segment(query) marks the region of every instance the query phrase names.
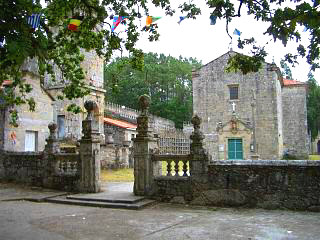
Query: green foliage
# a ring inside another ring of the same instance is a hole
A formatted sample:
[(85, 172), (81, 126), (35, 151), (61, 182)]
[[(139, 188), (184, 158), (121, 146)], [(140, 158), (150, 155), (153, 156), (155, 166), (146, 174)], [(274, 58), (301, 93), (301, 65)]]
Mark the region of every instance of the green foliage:
[(307, 107), (307, 113), (308, 127), (310, 132), (311, 130), (311, 136), (313, 141), (317, 136), (320, 129), (320, 87), (311, 72), (308, 75), (308, 86)]
[(194, 59), (187, 59), (180, 57), (179, 59), (161, 54), (148, 53), (144, 55), (144, 67), (142, 71), (134, 68), (128, 64), (133, 58), (119, 58), (114, 61), (105, 67), (105, 80), (106, 100), (112, 102), (132, 108), (139, 109), (138, 102), (138, 97), (144, 94), (148, 94), (151, 98), (150, 112), (156, 115), (173, 120), (178, 128), (182, 128), (183, 121), (190, 121), (192, 113), (192, 69), (200, 67), (201, 63)]
[(283, 60), (281, 60), (280, 63), (281, 69), (282, 67), (282, 72), (281, 72), (283, 76), (284, 77), (288, 79), (293, 79), (291, 70), (287, 63)]
[[(28, 100), (28, 94), (29, 89), (24, 87), (20, 70), (23, 63), (29, 58), (37, 58), (42, 85), (45, 73), (51, 74), (54, 80), (53, 63), (61, 70), (63, 77), (67, 84), (61, 96), (70, 99), (82, 97), (88, 93), (81, 64), (84, 58), (79, 49), (94, 50), (108, 63), (114, 51), (128, 50), (132, 55), (128, 63), (139, 69), (143, 68), (143, 55), (141, 50), (134, 48), (141, 30), (135, 25), (134, 20), (150, 13), (148, 7), (155, 7), (162, 8), (168, 16), (176, 12), (171, 7), (169, 0), (144, 1), (132, 0), (101, 0), (46, 0), (46, 5), (41, 5), (40, 0), (1, 0), (0, 5), (0, 39), (2, 43), (0, 47), (0, 85), (6, 80), (12, 80), (13, 84), (9, 87), (14, 90), (5, 94), (6, 105), (13, 107), (22, 104), (28, 104), (32, 109), (33, 105), (32, 100)], [(252, 15), (258, 21), (269, 23), (264, 35), (269, 35), (270, 40), (281, 41), (285, 47), (290, 40), (298, 42), (302, 39), (299, 30), (305, 27), (310, 35), (309, 46), (298, 45), (296, 53), (287, 53), (283, 59), (292, 64), (296, 64), (298, 55), (304, 57), (313, 70), (320, 67), (320, 22), (319, 1), (308, 2), (285, 0), (278, 1), (270, 0), (255, 1), (243, 0), (238, 1), (222, 0), (206, 0), (207, 5), (212, 10), (211, 15), (226, 20), (226, 30), (229, 36), (229, 23), (234, 19), (240, 17), (244, 9), (248, 15)], [(230, 59), (228, 71), (235, 71), (239, 70), (245, 73), (258, 71), (266, 55), (263, 47), (256, 46), (253, 38), (239, 40), (239, 48), (252, 44), (252, 58), (238, 55)], [(111, 26), (105, 20), (113, 15), (128, 16), (126, 36), (122, 37), (111, 31)], [(196, 1), (187, 1), (179, 6), (181, 13), (189, 18), (195, 18), (202, 13)], [(34, 30), (27, 23), (27, 18), (33, 13), (42, 13), (40, 27)], [(67, 27), (70, 16), (82, 16), (83, 19), (78, 31), (70, 31)], [(159, 39), (159, 34), (156, 25), (145, 29), (149, 34), (149, 40), (154, 41)], [(147, 72), (151, 73), (152, 69), (147, 68)], [(259, 44), (263, 46), (267, 43)]]

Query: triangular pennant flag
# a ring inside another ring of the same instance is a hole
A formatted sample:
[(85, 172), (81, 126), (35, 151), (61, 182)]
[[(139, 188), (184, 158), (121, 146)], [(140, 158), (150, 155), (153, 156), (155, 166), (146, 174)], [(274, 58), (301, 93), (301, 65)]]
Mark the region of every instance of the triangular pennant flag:
[(238, 29), (234, 28), (236, 29), (234, 30), (233, 35), (236, 35), (240, 37), (241, 33)]
[(182, 16), (178, 17), (181, 19), (178, 21), (178, 25), (179, 24), (188, 17), (186, 16)]
[(125, 16), (114, 16), (113, 19), (112, 32), (114, 32), (114, 31), (120, 23), (122, 23), (125, 19), (129, 18)]
[(80, 26), (81, 23), (83, 18), (82, 16), (76, 16), (78, 17), (73, 17), (69, 20), (68, 29), (72, 31), (77, 31), (79, 26)]
[(31, 25), (32, 28), (35, 29), (40, 25), (40, 18), (42, 14), (40, 13), (38, 14), (32, 14), (29, 18), (28, 16), (27, 22), (30, 26)]
[(217, 16), (211, 15), (210, 18), (210, 25), (215, 25), (216, 24)]
[(160, 19), (161, 19), (161, 17), (157, 17), (147, 16), (146, 21), (146, 26), (149, 26), (153, 23)]

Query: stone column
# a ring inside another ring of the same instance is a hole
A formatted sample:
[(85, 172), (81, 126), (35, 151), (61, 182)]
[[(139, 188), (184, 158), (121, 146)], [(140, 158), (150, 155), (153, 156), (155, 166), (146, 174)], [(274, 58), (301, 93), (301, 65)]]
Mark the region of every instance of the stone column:
[(153, 178), (153, 169), (152, 154), (157, 147), (157, 141), (153, 134), (150, 119), (148, 115), (148, 110), (150, 102), (150, 96), (144, 95), (139, 98), (139, 102), (141, 113), (137, 120), (138, 125), (137, 130), (138, 134), (134, 140), (134, 195), (145, 196), (152, 194)]
[(196, 114), (192, 119), (191, 121), (193, 125), (194, 129), (193, 133), (191, 134), (190, 138), (192, 142), (190, 148), (190, 175), (193, 177), (199, 176), (203, 176), (207, 174), (208, 166), (209, 162), (209, 158), (204, 148), (203, 147), (203, 142), (204, 136), (201, 132), (200, 129), (201, 119)]
[(79, 188), (80, 192), (96, 193), (101, 191), (100, 172), (100, 143), (99, 122), (95, 121), (93, 115), (97, 105), (94, 101), (86, 101), (84, 105), (88, 113), (87, 118), (82, 121), (82, 130), (83, 136), (80, 142), (80, 177)]
[(60, 153), (60, 148), (59, 143), (57, 137), (57, 124), (55, 123), (50, 123), (48, 126), (50, 135), (49, 136), (46, 140), (47, 144), (46, 142), (45, 148), (43, 154), (44, 169), (43, 174), (43, 186), (46, 187), (50, 188), (54, 187), (54, 182), (53, 177), (57, 171), (58, 166), (58, 162), (56, 160), (55, 154)]
[(57, 124), (55, 123), (50, 123), (48, 126), (49, 130), (49, 134), (50, 132), (48, 139), (46, 139), (46, 144), (45, 149), (44, 151), (50, 154), (59, 153), (60, 151), (59, 143), (57, 137)]

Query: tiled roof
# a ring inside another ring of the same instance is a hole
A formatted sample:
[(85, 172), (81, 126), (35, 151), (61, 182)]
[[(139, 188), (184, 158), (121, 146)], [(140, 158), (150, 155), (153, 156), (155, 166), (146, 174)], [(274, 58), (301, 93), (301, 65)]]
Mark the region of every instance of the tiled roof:
[(1, 86), (0, 85), (0, 89), (4, 87), (5, 86), (11, 85), (12, 83), (12, 81), (10, 80), (4, 80)]
[(116, 126), (122, 128), (127, 128), (125, 129), (132, 128), (136, 129), (137, 127), (137, 125), (124, 121), (120, 120), (118, 120), (110, 118), (104, 118), (104, 123), (105, 123)]
[(300, 85), (304, 85), (306, 83), (302, 82), (295, 80), (291, 80), (283, 78), (283, 82), (284, 86)]

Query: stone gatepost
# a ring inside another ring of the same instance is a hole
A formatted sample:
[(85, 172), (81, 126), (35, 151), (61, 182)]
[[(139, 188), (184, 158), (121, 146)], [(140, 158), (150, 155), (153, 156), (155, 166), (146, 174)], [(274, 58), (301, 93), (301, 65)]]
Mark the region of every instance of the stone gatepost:
[(45, 148), (43, 154), (44, 167), (43, 176), (43, 186), (49, 188), (53, 187), (54, 183), (54, 181), (53, 177), (56, 172), (57, 167), (58, 168), (55, 156), (55, 154), (60, 153), (60, 148), (59, 143), (57, 137), (57, 124), (55, 123), (50, 123), (48, 126), (50, 135), (49, 136), (46, 140), (47, 144), (46, 142)]
[(190, 175), (194, 177), (207, 175), (208, 170), (209, 158), (207, 154), (205, 149), (203, 147), (203, 142), (204, 136), (200, 130), (201, 119), (196, 115), (192, 118), (191, 123), (193, 124), (194, 130), (190, 137), (190, 138), (192, 142), (190, 148)]
[(57, 137), (57, 124), (55, 123), (50, 123), (48, 126), (50, 135), (49, 136), (47, 140), (46, 138), (47, 145), (46, 143), (45, 149), (44, 151), (50, 154), (52, 154), (59, 153), (60, 151), (59, 143)]
[(138, 123), (137, 132), (138, 132), (134, 141), (134, 195), (145, 196), (152, 194), (153, 180), (154, 171), (153, 167), (154, 167), (152, 160), (152, 154), (157, 147), (157, 139), (154, 137), (149, 116), (148, 115), (148, 110), (150, 103), (150, 96), (144, 95), (139, 97), (139, 103), (141, 111), (140, 115), (137, 119), (137, 125)]
[(86, 119), (82, 121), (82, 130), (83, 136), (80, 141), (80, 175), (79, 190), (80, 192), (95, 193), (101, 191), (100, 172), (100, 142), (99, 123), (93, 118), (94, 112), (98, 105), (93, 101), (86, 101), (84, 106), (88, 113)]

